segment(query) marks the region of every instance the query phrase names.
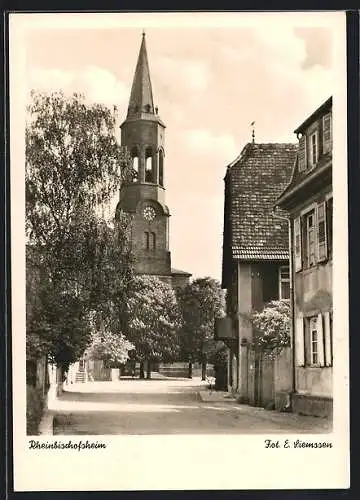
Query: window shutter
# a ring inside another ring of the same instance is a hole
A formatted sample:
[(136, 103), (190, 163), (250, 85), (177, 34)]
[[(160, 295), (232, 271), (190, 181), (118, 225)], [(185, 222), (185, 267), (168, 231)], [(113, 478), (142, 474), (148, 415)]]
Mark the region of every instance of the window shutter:
[(306, 136), (304, 135), (299, 139), (298, 160), (298, 165), (299, 171), (303, 171), (306, 169), (307, 163), (307, 155)]
[(320, 367), (325, 365), (324, 354), (324, 338), (323, 325), (323, 321), (322, 314), (318, 314), (317, 319), (317, 324), (318, 344), (318, 359)]
[(332, 119), (331, 112), (323, 117), (323, 153), (327, 153), (331, 150), (332, 142)]
[(295, 330), (295, 334), (296, 362), (297, 366), (304, 366), (305, 362), (304, 339), (304, 320), (302, 315), (301, 315), (296, 318)]
[(301, 237), (301, 221), (300, 217), (298, 217), (294, 219), (294, 250), (295, 270), (296, 272), (301, 270), (302, 268), (302, 259), (301, 244), (302, 246)]
[(324, 316), (324, 329), (325, 351), (325, 366), (332, 366), (332, 337), (331, 339), (332, 334), (330, 324), (330, 313), (325, 311)]
[(326, 215), (326, 205), (324, 201), (318, 205), (317, 210), (317, 234), (318, 256), (318, 261), (322, 261), (326, 260), (328, 256), (327, 239)]

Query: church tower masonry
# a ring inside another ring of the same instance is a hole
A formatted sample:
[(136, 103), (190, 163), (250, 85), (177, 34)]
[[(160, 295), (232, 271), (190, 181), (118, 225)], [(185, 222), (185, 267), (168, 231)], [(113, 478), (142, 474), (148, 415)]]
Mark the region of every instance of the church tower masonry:
[(138, 274), (155, 275), (173, 285), (182, 284), (188, 281), (191, 274), (171, 269), (171, 256), (169, 248), (169, 222), (170, 212), (165, 203), (165, 178), (164, 171), (165, 149), (165, 126), (158, 114), (158, 109), (154, 104), (146, 46), (145, 33), (143, 33), (125, 121), (121, 125), (121, 145), (127, 147), (130, 153), (135, 173), (133, 181), (122, 186), (120, 192), (119, 208), (133, 215), (132, 236), (132, 244), (136, 260), (135, 269)]

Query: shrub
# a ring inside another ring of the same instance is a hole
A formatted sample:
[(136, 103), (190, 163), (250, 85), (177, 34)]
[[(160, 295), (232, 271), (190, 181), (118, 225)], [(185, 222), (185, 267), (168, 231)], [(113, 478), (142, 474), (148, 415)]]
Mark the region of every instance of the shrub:
[(44, 399), (40, 390), (30, 385), (27, 385), (27, 400), (26, 417), (27, 431), (27, 435), (39, 435), (39, 426), (41, 419), (43, 411), (44, 405)]
[(280, 354), (283, 349), (290, 346), (290, 303), (288, 300), (270, 301), (261, 311), (254, 311), (250, 316), (250, 320), (255, 330), (255, 334), (252, 341), (252, 347), (256, 350), (261, 352), (266, 356), (273, 358)]
[(227, 390), (227, 349), (226, 345), (222, 342), (216, 342), (215, 350), (212, 355), (211, 358), (214, 367), (215, 377), (215, 390)]

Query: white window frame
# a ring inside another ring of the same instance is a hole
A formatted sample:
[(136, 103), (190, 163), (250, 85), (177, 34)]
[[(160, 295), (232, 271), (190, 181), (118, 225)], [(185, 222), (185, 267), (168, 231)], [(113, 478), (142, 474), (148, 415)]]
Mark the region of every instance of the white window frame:
[[(310, 356), (310, 365), (313, 366), (318, 366), (319, 364), (319, 338), (317, 325), (318, 319), (315, 315), (315, 317), (311, 317), (308, 319), (309, 327), (309, 334)], [(316, 334), (316, 338), (315, 342), (314, 342), (313, 337), (314, 332)], [(316, 359), (314, 362), (314, 354), (316, 354)], [(314, 352), (314, 344), (316, 345), (316, 349)]]
[[(315, 316), (307, 317), (307, 331), (306, 333), (308, 337), (309, 352), (310, 356), (308, 362), (308, 366), (313, 367), (326, 367), (325, 360), (324, 337), (324, 332), (323, 315), (320, 313)], [(316, 339), (314, 341), (314, 334), (316, 335)], [(316, 359), (314, 359), (314, 354), (316, 354)], [(313, 348), (316, 344), (316, 350)], [(326, 324), (325, 327), (326, 330)]]
[[(310, 141), (309, 148), (309, 153), (310, 165), (313, 167), (317, 164), (319, 156), (319, 137), (318, 130), (312, 132), (309, 137)], [(315, 138), (315, 143), (316, 151), (315, 160), (314, 162), (313, 153), (313, 138)]]
[[(282, 297), (282, 284), (285, 283), (289, 283), (289, 296), (290, 294), (290, 267), (288, 266), (280, 266), (278, 270), (278, 282), (279, 296), (279, 300), (289, 299), (291, 297)], [(282, 278), (281, 272), (285, 270), (286, 270), (288, 274), (288, 278)]]

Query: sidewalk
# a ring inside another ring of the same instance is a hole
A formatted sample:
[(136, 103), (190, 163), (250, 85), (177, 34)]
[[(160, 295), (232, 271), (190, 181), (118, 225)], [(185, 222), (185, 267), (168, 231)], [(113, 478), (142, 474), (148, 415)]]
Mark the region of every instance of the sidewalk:
[(39, 425), (39, 435), (53, 435), (53, 425), (54, 417), (56, 412), (53, 410), (57, 397), (56, 393), (57, 389), (56, 385), (51, 385), (46, 398), (43, 415)]
[(332, 432), (332, 422), (330, 419), (312, 416), (306, 416), (293, 413), (281, 412), (274, 410), (266, 410), (265, 408), (249, 406), (251, 405), (237, 403), (235, 397), (226, 392), (220, 391), (199, 391), (199, 396), (203, 402), (222, 403), (232, 403), (240, 413), (262, 419), (283, 426), (284, 428), (291, 427), (298, 424), (302, 429), (306, 429), (310, 432)]
[(199, 393), (200, 397), (203, 402), (234, 402), (237, 400), (231, 394), (225, 391), (205, 390), (201, 390), (203, 391), (199, 391)]

